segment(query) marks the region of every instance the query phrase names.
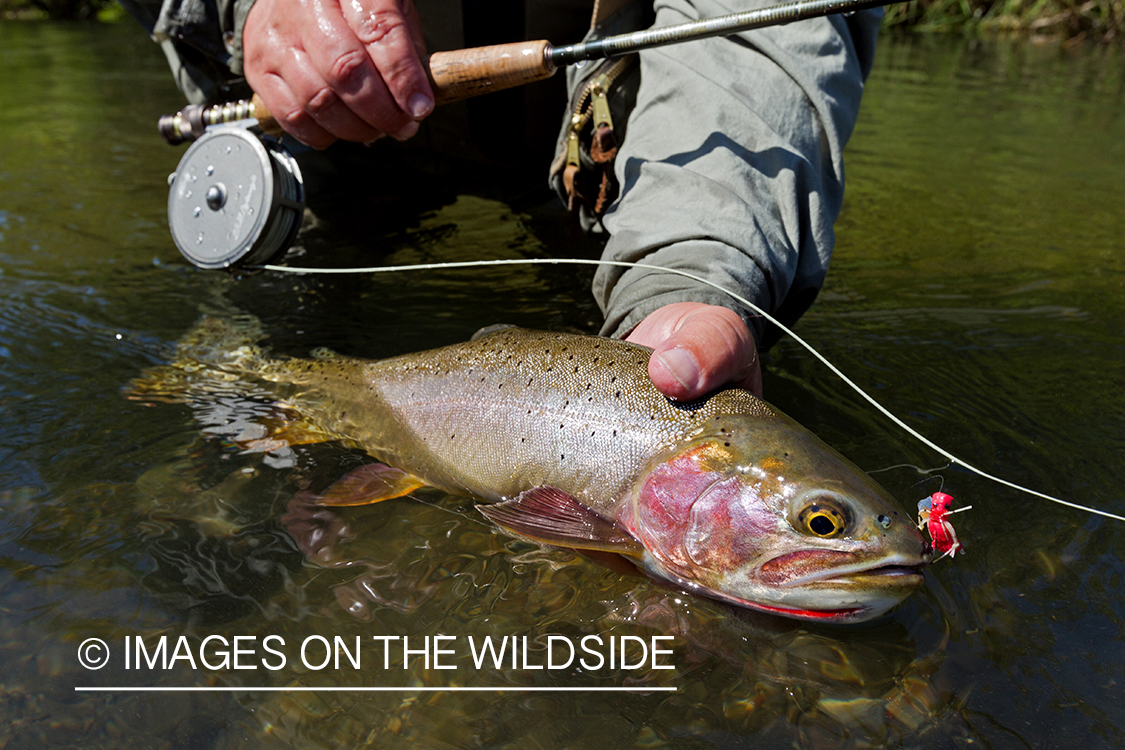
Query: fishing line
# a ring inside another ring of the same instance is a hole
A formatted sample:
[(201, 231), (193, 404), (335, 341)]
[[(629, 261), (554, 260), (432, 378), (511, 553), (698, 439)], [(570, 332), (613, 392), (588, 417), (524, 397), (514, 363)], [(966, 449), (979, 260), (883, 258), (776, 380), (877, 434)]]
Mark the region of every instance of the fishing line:
[[(869, 470), (867, 474), (875, 474), (890, 471), (901, 468), (910, 468), (921, 474), (929, 475), (949, 468), (949, 463), (930, 469), (925, 469), (909, 463), (902, 463), (878, 469)], [(921, 480), (914, 485), (920, 484), (927, 481), (933, 477), (928, 477), (925, 479)]]
[(802, 346), (877, 410), (912, 437), (950, 461), (981, 477), (1015, 490), (1075, 509), (1125, 522), (1124, 516), (1075, 503), (1019, 485), (979, 469), (939, 446), (909, 426), (877, 401), (836, 367), (810, 344), (759, 307), (745, 298), (707, 279), (679, 269), (634, 262), (585, 259), (563, 259), (541, 258), (537, 259), (502, 259), (354, 268), (318, 268), (265, 265), (255, 267), (265, 270), (301, 274), (339, 274), (382, 273), (491, 266), (520, 265), (587, 265), (645, 269), (679, 275), (723, 292), (777, 327)]
[(490, 530), (494, 528), (490, 523), (479, 520), (479, 514), (470, 514), (457, 509), (446, 508), (436, 502), (429, 502), (418, 497), (412, 492), (407, 498), (432, 509), (441, 511), (454, 516), (462, 520), (476, 524)]

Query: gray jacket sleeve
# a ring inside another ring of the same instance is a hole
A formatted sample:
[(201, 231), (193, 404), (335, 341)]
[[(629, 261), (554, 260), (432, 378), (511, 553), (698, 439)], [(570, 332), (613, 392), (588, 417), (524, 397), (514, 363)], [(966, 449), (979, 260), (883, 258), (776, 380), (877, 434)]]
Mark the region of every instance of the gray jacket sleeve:
[(251, 91), (243, 79), (241, 42), (242, 28), (254, 0), (128, 0), (120, 0), (123, 7), (142, 24), (155, 41), (161, 45), (178, 86), (191, 103), (216, 103), (249, 96)]
[[(834, 241), (833, 224), (841, 208), (844, 180), (842, 152), (857, 117), (864, 80), (870, 69), (882, 11), (865, 11), (849, 17), (835, 16), (641, 52), (641, 84), (614, 167), (622, 192), (603, 220), (610, 237), (603, 258), (682, 269), (735, 291), (787, 323), (796, 320), (812, 302), (824, 280)], [(595, 277), (594, 293), (607, 318), (602, 333), (622, 337), (659, 306), (688, 300), (726, 306), (741, 314), (764, 347), (776, 336), (756, 316), (723, 293), (680, 276), (646, 269), (624, 269), (602, 266)], [(656, 26), (669, 25), (769, 4), (758, 0), (732, 7), (713, 0), (658, 0)]]

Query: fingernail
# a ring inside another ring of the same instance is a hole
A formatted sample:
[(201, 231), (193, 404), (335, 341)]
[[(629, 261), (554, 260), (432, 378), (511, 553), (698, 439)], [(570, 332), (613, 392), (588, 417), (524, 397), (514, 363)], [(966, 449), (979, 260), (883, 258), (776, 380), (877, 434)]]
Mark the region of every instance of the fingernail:
[(434, 104), (430, 98), (420, 93), (416, 93), (409, 99), (408, 106), (411, 115), (416, 119), (420, 119), (426, 116), (432, 111)]
[(694, 392), (697, 387), (701, 375), (699, 366), (692, 355), (682, 348), (674, 348), (655, 355), (657, 358), (672, 375), (687, 391)]
[(404, 141), (414, 136), (418, 131), (420, 126), (418, 122), (412, 121), (405, 126), (392, 136), (394, 138), (400, 141)]

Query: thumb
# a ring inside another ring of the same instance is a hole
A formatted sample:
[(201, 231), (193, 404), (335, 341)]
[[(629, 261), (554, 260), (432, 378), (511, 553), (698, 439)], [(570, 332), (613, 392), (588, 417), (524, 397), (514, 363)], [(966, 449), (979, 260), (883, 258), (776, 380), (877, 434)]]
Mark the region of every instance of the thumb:
[(664, 336), (649, 344), (654, 350), (649, 362), (648, 372), (655, 386), (669, 398), (682, 401), (698, 398), (725, 385), (732, 384), (745, 388), (758, 396), (762, 394), (761, 372), (753, 335), (739, 316), (727, 308), (688, 302), (689, 307), (673, 310), (675, 304), (653, 314), (658, 315), (666, 310), (669, 316), (662, 321)]

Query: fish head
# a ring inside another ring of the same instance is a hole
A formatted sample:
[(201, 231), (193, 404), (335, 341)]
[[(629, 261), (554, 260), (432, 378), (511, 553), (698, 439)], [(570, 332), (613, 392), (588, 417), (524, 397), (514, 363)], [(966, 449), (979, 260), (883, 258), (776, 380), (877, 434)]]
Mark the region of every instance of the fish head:
[(707, 596), (788, 617), (825, 622), (861, 622), (883, 614), (921, 586), (930, 553), (917, 527), (890, 494), (861, 470), (794, 421), (779, 413), (772, 417), (737, 415), (715, 417), (707, 426), (652, 460), (634, 487), (621, 521), (645, 548), (645, 567), (650, 573)]

